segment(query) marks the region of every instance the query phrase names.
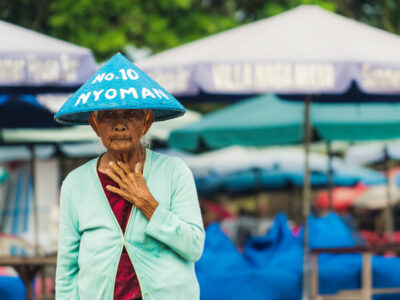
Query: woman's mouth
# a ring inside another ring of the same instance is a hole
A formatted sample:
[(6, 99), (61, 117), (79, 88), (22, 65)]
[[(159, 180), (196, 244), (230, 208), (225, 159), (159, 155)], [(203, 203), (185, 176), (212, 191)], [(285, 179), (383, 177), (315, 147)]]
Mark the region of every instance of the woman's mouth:
[(130, 138), (114, 137), (116, 138), (110, 138), (112, 141), (117, 140), (117, 141), (120, 140), (130, 140)]

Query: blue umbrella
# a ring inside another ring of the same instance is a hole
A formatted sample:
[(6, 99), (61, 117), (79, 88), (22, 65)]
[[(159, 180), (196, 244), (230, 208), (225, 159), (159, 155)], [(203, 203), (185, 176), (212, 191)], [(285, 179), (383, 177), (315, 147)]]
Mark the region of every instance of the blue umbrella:
[[(300, 170), (291, 172), (277, 169), (251, 169), (229, 174), (218, 175), (216, 174), (206, 177), (196, 178), (196, 185), (200, 193), (225, 192), (232, 194), (245, 193), (264, 190), (277, 190), (286, 189), (292, 186), (302, 187), (304, 172)], [(336, 172), (333, 176), (333, 184), (337, 186), (353, 186), (359, 182), (369, 185), (384, 184), (386, 180), (384, 176), (379, 172), (363, 168), (354, 168), (345, 172)], [(323, 172), (313, 171), (311, 174), (311, 186), (316, 187), (326, 187), (328, 180), (328, 174)]]
[[(198, 189), (203, 192), (224, 191), (233, 193), (240, 192), (258, 191), (264, 189), (284, 189), (290, 186), (302, 187), (304, 172), (304, 152), (301, 147), (261, 148), (248, 148), (236, 146), (213, 151), (197, 155), (188, 156), (183, 158), (191, 169), (194, 175)], [(332, 159), (332, 169), (328, 168), (327, 163), (329, 158), (324, 155), (312, 152), (310, 156), (311, 174), (311, 185), (315, 187), (327, 186), (330, 171), (332, 170), (333, 184), (339, 186), (352, 186), (359, 182), (369, 185), (385, 183), (385, 177), (382, 173), (362, 167), (355, 167), (347, 164), (342, 160), (336, 157)]]

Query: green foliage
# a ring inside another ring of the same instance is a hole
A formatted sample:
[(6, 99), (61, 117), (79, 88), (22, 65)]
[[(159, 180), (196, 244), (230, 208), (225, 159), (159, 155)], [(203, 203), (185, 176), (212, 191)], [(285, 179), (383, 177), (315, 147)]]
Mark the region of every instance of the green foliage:
[(329, 0), (277, 0), (273, 1), (251, 0), (243, 0), (239, 1), (235, 1), (238, 3), (237, 9), (244, 11), (246, 15), (246, 22), (257, 20), (259, 19), (276, 15), (288, 10), (296, 7), (300, 5), (318, 5), (328, 10), (332, 11), (336, 11), (336, 6), (335, 1)]
[(367, 0), (359, 1), (341, 0), (337, 1), (339, 10), (345, 15), (352, 18), (356, 19), (369, 24), (373, 26), (381, 28), (385, 30), (393, 33), (400, 34), (400, 1), (394, 0)]
[(98, 59), (102, 60), (123, 49), (127, 44), (133, 44), (137, 47), (149, 47), (155, 52), (166, 49), (236, 26), (237, 22), (230, 16), (224, 16), (203, 6), (197, 1), (187, 0), (161, 1), (131, 0), (108, 1), (104, 0), (60, 0), (50, 3), (48, 22), (51, 34), (56, 36), (92, 49)]
[(302, 4), (314, 4), (395, 33), (400, 33), (400, 2), (395, 0), (366, 0), (362, 1), (344, 0), (254, 0), (160, 0), (44, 0), (1, 0), (0, 5), (0, 18), (65, 40), (92, 49), (99, 61), (106, 59), (116, 52), (121, 51), (128, 45), (134, 45), (139, 48), (148, 47), (155, 53), (173, 47), (247, 23), (260, 19), (278, 14)]

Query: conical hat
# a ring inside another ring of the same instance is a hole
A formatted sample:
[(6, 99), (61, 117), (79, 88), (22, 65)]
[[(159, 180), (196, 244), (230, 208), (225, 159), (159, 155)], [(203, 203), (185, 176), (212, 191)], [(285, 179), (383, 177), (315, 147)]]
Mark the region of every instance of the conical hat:
[(119, 53), (115, 55), (105, 64), (84, 84), (66, 101), (55, 116), (56, 122), (67, 124), (87, 124), (89, 115), (94, 111), (118, 109), (152, 109), (156, 121), (174, 118), (185, 114), (185, 109), (174, 97), (121, 54)]

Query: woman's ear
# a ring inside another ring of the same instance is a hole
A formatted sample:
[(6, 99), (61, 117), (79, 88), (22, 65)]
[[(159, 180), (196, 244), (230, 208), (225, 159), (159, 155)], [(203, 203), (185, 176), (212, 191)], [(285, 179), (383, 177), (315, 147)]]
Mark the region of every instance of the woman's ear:
[(143, 135), (145, 135), (148, 131), (155, 120), (153, 112), (150, 109), (150, 114), (148, 119), (145, 125), (144, 132), (143, 130)]
[(98, 137), (100, 137), (98, 130), (97, 123), (93, 118), (95, 118), (94, 114), (93, 113), (89, 115), (88, 121), (90, 125), (95, 132)]

